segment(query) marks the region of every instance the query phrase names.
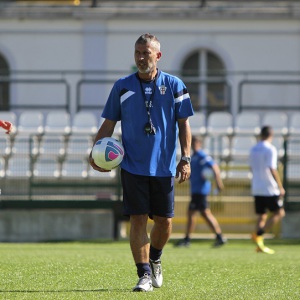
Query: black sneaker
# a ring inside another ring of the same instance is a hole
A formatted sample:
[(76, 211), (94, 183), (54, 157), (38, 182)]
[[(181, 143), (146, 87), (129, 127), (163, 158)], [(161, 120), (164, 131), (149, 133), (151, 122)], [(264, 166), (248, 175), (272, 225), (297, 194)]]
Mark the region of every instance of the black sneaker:
[(213, 245), (213, 247), (220, 247), (227, 243), (227, 239), (226, 238), (222, 238), (220, 239), (216, 239)]
[(174, 245), (177, 247), (190, 247), (190, 241), (189, 241), (185, 239), (179, 241)]

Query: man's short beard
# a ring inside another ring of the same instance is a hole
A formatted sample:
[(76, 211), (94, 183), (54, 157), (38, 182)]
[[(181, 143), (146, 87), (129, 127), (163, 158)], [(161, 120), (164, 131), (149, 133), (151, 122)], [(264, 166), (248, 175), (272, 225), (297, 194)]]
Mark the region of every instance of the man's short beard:
[(138, 68), (139, 73), (144, 74), (148, 74), (152, 71), (151, 70), (149, 67), (145, 70), (141, 70), (143, 69)]

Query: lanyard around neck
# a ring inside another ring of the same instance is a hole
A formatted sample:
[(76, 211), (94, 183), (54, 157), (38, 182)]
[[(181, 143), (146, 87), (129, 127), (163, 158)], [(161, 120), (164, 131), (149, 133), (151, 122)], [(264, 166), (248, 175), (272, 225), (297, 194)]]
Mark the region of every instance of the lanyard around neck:
[(156, 88), (156, 77), (154, 78), (153, 83), (152, 94), (151, 92), (150, 98), (148, 101), (147, 98), (145, 94), (145, 90), (143, 89), (142, 80), (138, 77), (140, 84), (141, 89), (144, 100), (145, 105), (147, 112), (149, 121), (151, 119), (150, 108), (152, 107), (153, 99), (154, 101), (154, 96)]

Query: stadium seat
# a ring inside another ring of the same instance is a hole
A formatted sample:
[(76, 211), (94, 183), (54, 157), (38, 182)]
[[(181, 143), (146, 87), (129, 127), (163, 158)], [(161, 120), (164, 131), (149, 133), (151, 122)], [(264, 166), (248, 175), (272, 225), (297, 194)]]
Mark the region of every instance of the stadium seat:
[(93, 141), (91, 137), (92, 136), (88, 136), (74, 135), (72, 134), (69, 138), (66, 149), (66, 155), (69, 157), (77, 158), (82, 157), (87, 157), (90, 153), (93, 145)]
[(65, 140), (64, 136), (48, 135), (44, 135), (41, 140), (40, 142), (39, 149), (39, 155), (45, 157), (49, 157), (53, 158), (62, 159), (64, 156), (66, 152)]
[(298, 163), (296, 163), (293, 161), (291, 161), (287, 163), (287, 179), (289, 182), (294, 181), (299, 182), (300, 180), (300, 167), (299, 160)]
[(74, 115), (72, 123), (72, 129), (71, 127), (72, 134), (88, 134), (93, 135), (97, 133), (98, 129), (98, 122), (94, 114), (89, 112), (79, 112)]
[(60, 177), (60, 165), (56, 159), (55, 158), (47, 157), (48, 158), (39, 157), (35, 163), (33, 169), (33, 175), (34, 177), (43, 178), (47, 178), (51, 179)]
[(210, 135), (232, 135), (233, 133), (233, 119), (232, 115), (228, 112), (213, 112), (208, 116), (207, 127), (207, 133)]
[(31, 161), (29, 157), (30, 156), (11, 156), (8, 161), (8, 164), (6, 172), (6, 176), (10, 178), (14, 177), (23, 178), (29, 178), (31, 175)]
[(4, 178), (6, 173), (5, 170), (5, 160), (2, 156), (0, 159), (0, 178)]
[[(119, 120), (116, 124), (113, 135), (112, 137), (113, 137), (118, 140), (122, 139), (121, 138), (122, 132), (121, 126), (121, 122)], [(103, 119), (102, 121), (104, 121)]]
[(229, 161), (227, 167), (228, 168), (226, 177), (229, 179), (234, 179), (241, 180), (239, 179), (249, 180), (252, 178), (252, 174), (251, 172), (247, 161), (243, 161), (235, 160), (233, 161)]
[(300, 135), (300, 114), (298, 111), (297, 113), (293, 113), (290, 118), (289, 129), (289, 135), (292, 136), (298, 136), (299, 139)]
[(262, 119), (262, 126), (271, 126), (273, 129), (274, 130), (274, 134), (279, 134), (286, 135), (288, 132), (288, 119), (286, 114), (282, 112), (278, 111), (270, 111), (265, 113)]
[(206, 136), (204, 140), (203, 146), (203, 150), (217, 161), (218, 160), (226, 160), (229, 158), (230, 152), (230, 140), (228, 136)]
[(274, 135), (272, 142), (272, 143), (275, 147), (277, 150), (278, 158), (281, 159), (284, 155), (285, 154), (284, 147), (284, 140), (283, 136), (279, 135)]
[(232, 139), (230, 155), (231, 156), (231, 160), (241, 160), (248, 161), (250, 150), (257, 142), (256, 138), (254, 136), (240, 135), (234, 135)]
[(21, 156), (28, 155), (37, 156), (39, 151), (39, 141), (36, 135), (31, 137), (20, 135), (16, 135), (16, 136), (13, 143), (12, 150), (13, 155), (17, 156)]
[(88, 161), (85, 159), (81, 159), (67, 158), (62, 164), (62, 178), (86, 178), (88, 174), (87, 172), (88, 170)]
[(206, 133), (206, 123), (205, 114), (201, 112), (195, 112), (193, 116), (189, 118), (189, 122), (191, 129), (192, 136), (193, 135), (205, 135)]
[(0, 135), (0, 156), (3, 157), (8, 157), (11, 153), (11, 140), (9, 136), (7, 135)]
[(20, 114), (19, 119), (17, 130), (17, 134), (20, 135), (28, 136), (33, 135), (39, 135), (43, 134), (44, 130), (44, 117), (43, 113), (36, 111), (25, 111)]
[(46, 118), (44, 132), (46, 134), (57, 134), (66, 135), (70, 134), (71, 131), (70, 116), (66, 111), (51, 111), (47, 114)]
[(88, 178), (92, 179), (101, 180), (111, 180), (116, 178), (117, 173), (115, 169), (109, 172), (99, 172), (95, 170), (91, 167), (89, 165), (88, 172)]
[(6, 111), (2, 111), (1, 113), (0, 111), (0, 120), (7, 121), (11, 122), (13, 125), (13, 127), (11, 131), (10, 135), (14, 136), (16, 134), (17, 130), (17, 117), (15, 113), (13, 112)]
[(254, 135), (258, 135), (260, 132), (260, 124), (261, 124), (260, 120), (260, 116), (258, 113), (250, 112), (242, 112), (236, 116), (236, 120), (234, 128), (234, 134), (241, 134)]
[(290, 136), (288, 140), (287, 141), (287, 151), (288, 161), (294, 161), (292, 162), (299, 161), (300, 161), (300, 141), (299, 137), (295, 136)]

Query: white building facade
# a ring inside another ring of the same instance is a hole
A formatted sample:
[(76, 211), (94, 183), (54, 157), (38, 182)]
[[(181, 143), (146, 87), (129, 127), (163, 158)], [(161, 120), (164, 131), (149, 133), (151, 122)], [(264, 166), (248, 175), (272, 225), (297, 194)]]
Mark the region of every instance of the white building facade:
[[(154, 33), (161, 42), (163, 55), (159, 65), (162, 70), (174, 73), (183, 78), (190, 90), (195, 110), (202, 110), (208, 112), (216, 110), (226, 110), (235, 115), (242, 110), (251, 109), (261, 111), (278, 108), (291, 112), (299, 107), (300, 97), (300, 21), (300, 4), (293, 1), (277, 2), (263, 1), (247, 3), (243, 1), (208, 1), (204, 7), (199, 6), (200, 1), (122, 1), (99, 1), (98, 7), (92, 8), (85, 2), (81, 6), (37, 5), (21, 2), (13, 2), (0, 6), (0, 53), (2, 64), (2, 80), (10, 79), (9, 85), (2, 85), (1, 103), (8, 103), (6, 108), (15, 111), (36, 107), (40, 109), (65, 108), (73, 114), (79, 109), (103, 107), (113, 82), (121, 76), (131, 73), (134, 69), (133, 51), (135, 42), (139, 35), (146, 32)], [(8, 69), (9, 75), (5, 76), (5, 69)]]

